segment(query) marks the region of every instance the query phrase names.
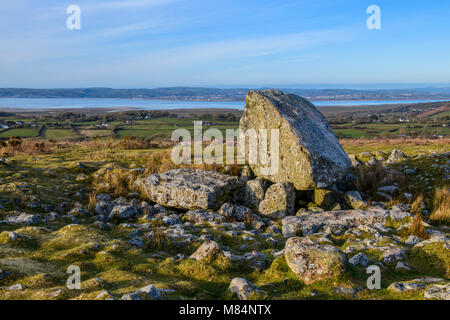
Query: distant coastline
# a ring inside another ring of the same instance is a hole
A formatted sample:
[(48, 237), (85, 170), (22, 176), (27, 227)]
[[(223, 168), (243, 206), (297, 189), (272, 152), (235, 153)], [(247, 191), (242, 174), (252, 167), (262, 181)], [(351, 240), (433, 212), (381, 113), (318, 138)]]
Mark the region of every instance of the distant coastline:
[[(227, 111), (236, 110), (243, 110), (245, 103), (244, 101), (190, 101), (168, 100), (146, 99), (138, 100), (134, 99), (80, 98), (4, 98), (0, 100), (0, 111), (25, 113), (30, 112), (42, 112), (46, 113), (67, 112), (99, 113), (129, 111), (137, 111), (141, 110), (146, 111), (203, 110)], [(360, 100), (340, 101), (336, 100), (332, 101), (310, 101), (320, 109), (333, 109), (342, 108), (346, 109), (365, 108), (394, 107), (419, 104), (424, 103), (436, 103), (450, 101), (450, 99), (446, 100)]]
[[(138, 89), (87, 88), (63, 89), (38, 89), (16, 88), (0, 88), (0, 102), (6, 99), (21, 98), (28, 99), (111, 99), (139, 101), (162, 101), (193, 102), (197, 103), (208, 102), (217, 102), (230, 103), (243, 102), (250, 88), (237, 88), (231, 89), (209, 88), (183, 87), (172, 87), (170, 88)], [(281, 88), (285, 93), (297, 94), (312, 101), (389, 101), (432, 101), (450, 100), (450, 88), (433, 88), (399, 89), (366, 90), (344, 89), (303, 89)]]

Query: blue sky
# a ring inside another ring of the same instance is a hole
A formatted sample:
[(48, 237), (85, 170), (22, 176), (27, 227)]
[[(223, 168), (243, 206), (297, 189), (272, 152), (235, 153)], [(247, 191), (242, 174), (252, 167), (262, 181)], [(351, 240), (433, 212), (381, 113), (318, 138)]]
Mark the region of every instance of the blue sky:
[[(291, 87), (296, 85), (342, 87), (359, 86), (416, 86), (450, 84), (450, 1), (378, 0), (303, 0), (297, 1), (237, 0), (39, 0), (3, 0), (0, 5), (0, 87), (89, 87), (96, 86), (120, 88), (174, 86), (190, 86), (247, 87), (270, 86)], [(371, 5), (378, 5), (381, 9), (382, 30), (368, 30), (366, 8)], [(66, 25), (68, 5), (78, 5), (81, 9), (81, 30), (67, 30)]]

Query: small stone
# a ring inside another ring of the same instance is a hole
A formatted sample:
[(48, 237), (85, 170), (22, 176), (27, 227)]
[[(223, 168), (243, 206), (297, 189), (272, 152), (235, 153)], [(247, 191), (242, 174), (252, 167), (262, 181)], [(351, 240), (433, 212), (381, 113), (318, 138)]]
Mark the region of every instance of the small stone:
[(211, 258), (219, 254), (220, 254), (220, 248), (216, 241), (205, 241), (190, 257), (190, 258), (198, 261), (202, 260), (206, 258)]
[(369, 258), (363, 253), (358, 253), (358, 254), (349, 259), (349, 263), (353, 265), (353, 266), (357, 266), (359, 265), (365, 267), (367, 267), (370, 263)]
[(415, 245), (420, 242), (420, 239), (416, 236), (412, 235), (410, 236), (405, 240), (405, 244), (410, 245)]
[(395, 269), (398, 270), (403, 270), (401, 269), (405, 270), (410, 271), (411, 269), (408, 265), (400, 261), (399, 261), (396, 266)]
[(144, 242), (143, 241), (140, 237), (136, 237), (134, 238), (129, 241), (130, 245), (134, 246), (138, 248), (142, 248), (144, 246)]
[(15, 290), (22, 291), (24, 290), (24, 288), (23, 284), (17, 284), (4, 288), (5, 289), (11, 291)]
[(236, 294), (240, 300), (248, 300), (251, 294), (254, 293), (262, 293), (264, 292), (249, 281), (243, 278), (234, 278), (231, 282), (228, 289), (229, 290), (231, 294)]
[(346, 193), (345, 194), (345, 198), (350, 207), (354, 208), (355, 209), (363, 209), (367, 207), (367, 202), (363, 200), (359, 192), (357, 191), (350, 191)]

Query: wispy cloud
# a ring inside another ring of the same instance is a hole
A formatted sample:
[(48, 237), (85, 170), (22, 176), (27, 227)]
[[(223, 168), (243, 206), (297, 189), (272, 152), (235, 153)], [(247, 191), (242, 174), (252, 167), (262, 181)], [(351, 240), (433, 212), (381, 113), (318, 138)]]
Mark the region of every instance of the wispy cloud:
[(164, 5), (172, 3), (178, 0), (128, 0), (110, 1), (106, 1), (91, 3), (83, 5), (83, 10), (92, 11), (114, 10), (141, 7), (152, 7)]
[(186, 46), (179, 46), (171, 49), (154, 52), (144, 55), (139, 59), (133, 58), (134, 61), (139, 60), (158, 61), (158, 65), (165, 64), (169, 65), (184, 64), (191, 62), (200, 62), (222, 60), (250, 58), (254, 57), (281, 54), (287, 52), (300, 52), (311, 47), (335, 43), (352, 41), (352, 33), (345, 29), (335, 29), (322, 31), (298, 33), (282, 34), (274, 35), (266, 37), (234, 39), (223, 41), (212, 42), (195, 44)]

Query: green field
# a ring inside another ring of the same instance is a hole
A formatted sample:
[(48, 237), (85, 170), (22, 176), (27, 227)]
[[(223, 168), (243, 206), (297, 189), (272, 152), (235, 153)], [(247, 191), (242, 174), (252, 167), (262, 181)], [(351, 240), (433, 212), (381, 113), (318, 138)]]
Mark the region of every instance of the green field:
[(0, 132), (0, 138), (11, 137), (11, 136), (20, 137), (36, 137), (38, 134), (38, 128), (13, 128), (15, 129), (11, 129), (4, 131)]
[(364, 138), (383, 137), (390, 138), (401, 135), (413, 136), (422, 133), (426, 133), (438, 135), (450, 135), (450, 128), (441, 126), (437, 127), (433, 127), (429, 125), (416, 123), (401, 123), (397, 124), (375, 123), (369, 124), (359, 124), (351, 125), (347, 124), (343, 125), (332, 125), (332, 129), (338, 136), (348, 138)]
[(100, 137), (113, 135), (111, 130), (104, 130), (100, 129), (98, 130), (90, 129), (92, 130), (86, 129), (84, 130), (80, 130), (80, 134), (87, 137)]
[(46, 128), (44, 131), (42, 136), (46, 139), (60, 140), (77, 137), (77, 134), (72, 131), (73, 130), (67, 129), (56, 129)]

